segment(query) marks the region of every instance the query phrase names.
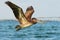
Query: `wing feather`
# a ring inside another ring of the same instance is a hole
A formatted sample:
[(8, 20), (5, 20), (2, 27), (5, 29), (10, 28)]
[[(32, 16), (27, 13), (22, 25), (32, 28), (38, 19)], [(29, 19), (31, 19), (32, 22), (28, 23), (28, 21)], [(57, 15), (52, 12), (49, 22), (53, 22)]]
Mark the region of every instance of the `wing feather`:
[(26, 10), (25, 16), (27, 17), (25, 18), (31, 19), (32, 15), (34, 12), (34, 10), (32, 6), (29, 6)]
[(19, 9), (23, 12), (22, 8), (21, 8), (9, 1), (8, 1), (6, 2), (5, 2), (13, 11), (14, 14), (17, 19), (19, 19), (19, 10), (17, 9)]
[(21, 8), (14, 4), (8, 1), (5, 3), (12, 9), (15, 16), (21, 24), (24, 24), (29, 22), (26, 18), (23, 12), (22, 8)]

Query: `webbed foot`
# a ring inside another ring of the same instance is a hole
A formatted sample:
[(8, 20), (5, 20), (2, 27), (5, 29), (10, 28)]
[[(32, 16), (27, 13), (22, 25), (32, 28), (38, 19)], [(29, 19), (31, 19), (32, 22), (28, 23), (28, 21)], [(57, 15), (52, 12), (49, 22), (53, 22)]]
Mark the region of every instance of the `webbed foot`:
[(17, 32), (18, 31), (21, 29), (20, 25), (18, 25), (15, 27)]

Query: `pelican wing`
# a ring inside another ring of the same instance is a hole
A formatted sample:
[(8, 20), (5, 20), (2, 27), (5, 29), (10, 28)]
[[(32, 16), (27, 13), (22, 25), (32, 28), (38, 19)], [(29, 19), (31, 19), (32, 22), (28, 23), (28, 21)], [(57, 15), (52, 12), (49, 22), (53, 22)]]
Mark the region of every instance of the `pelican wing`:
[(21, 24), (22, 24), (28, 23), (28, 21), (25, 16), (23, 12), (22, 8), (21, 8), (14, 4), (8, 1), (5, 3), (12, 9), (15, 16)]
[(25, 16), (27, 17), (25, 18), (31, 19), (32, 15), (34, 11), (34, 10), (32, 6), (29, 6), (26, 10)]
[(6, 2), (5, 2), (13, 11), (14, 14), (17, 19), (19, 19), (19, 12), (18, 8), (20, 8), (22, 12), (22, 8), (21, 8), (9, 1), (8, 1)]

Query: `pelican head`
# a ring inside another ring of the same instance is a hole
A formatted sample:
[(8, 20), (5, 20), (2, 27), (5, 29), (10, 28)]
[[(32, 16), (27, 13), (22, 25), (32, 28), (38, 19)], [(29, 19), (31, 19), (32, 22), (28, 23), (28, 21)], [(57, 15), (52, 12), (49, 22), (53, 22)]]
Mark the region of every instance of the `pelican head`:
[(37, 23), (37, 19), (36, 18), (32, 18), (32, 23), (35, 23), (33, 24)]

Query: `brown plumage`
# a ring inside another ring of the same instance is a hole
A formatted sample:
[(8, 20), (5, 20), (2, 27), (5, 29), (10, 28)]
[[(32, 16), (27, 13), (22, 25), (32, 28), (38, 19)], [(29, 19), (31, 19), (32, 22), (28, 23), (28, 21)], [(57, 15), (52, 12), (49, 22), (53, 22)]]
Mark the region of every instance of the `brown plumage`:
[(31, 25), (37, 22), (35, 18), (31, 19), (31, 17), (34, 12), (34, 10), (32, 6), (28, 7), (25, 14), (24, 13), (21, 7), (18, 7), (18, 6), (14, 4), (9, 1), (6, 1), (8, 2), (4, 2), (12, 9), (15, 16), (18, 20), (20, 24), (20, 28), (19, 27), (15, 27), (17, 28), (17, 30), (21, 28), (23, 28)]

